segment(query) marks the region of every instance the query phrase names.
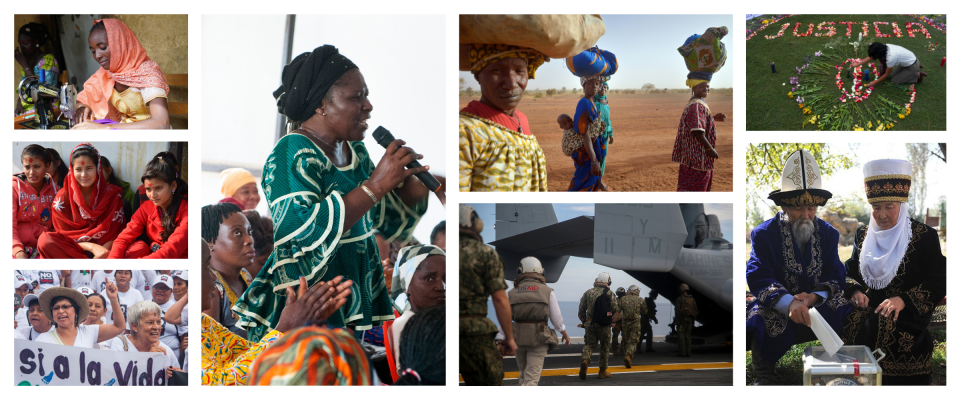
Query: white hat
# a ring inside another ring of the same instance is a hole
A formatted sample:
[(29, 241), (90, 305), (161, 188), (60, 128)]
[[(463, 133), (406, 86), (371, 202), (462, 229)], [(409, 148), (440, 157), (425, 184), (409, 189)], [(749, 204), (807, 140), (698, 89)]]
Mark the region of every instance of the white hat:
[(537, 258), (533, 257), (524, 257), (520, 262), (520, 266), (518, 269), (518, 273), (536, 272), (542, 275), (544, 270), (540, 262)]
[(159, 274), (161, 275), (156, 276), (152, 283), (151, 287), (155, 286), (158, 284), (164, 284), (167, 288), (172, 289), (174, 285), (173, 280), (169, 275), (163, 274)]
[(595, 282), (601, 283), (605, 283), (609, 284), (613, 282), (612, 281), (609, 274), (605, 272), (601, 272), (596, 279)]
[(22, 287), (24, 285), (29, 285), (30, 283), (27, 278), (20, 274), (16, 274), (14, 280), (14, 289), (18, 289)]
[(475, 211), (473, 207), (469, 205), (465, 204), (459, 204), (459, 226), (468, 228), (472, 227), (472, 216)]
[(92, 288), (86, 287), (79, 287), (81, 288), (77, 289), (82, 295), (86, 296), (96, 293)]
[(779, 206), (824, 206), (832, 196), (830, 192), (822, 189), (822, 175), (819, 167), (813, 155), (806, 150), (797, 150), (788, 157), (784, 165), (781, 180), (781, 189), (771, 192), (768, 198), (772, 200)]
[(177, 278), (181, 279), (185, 281), (188, 281), (188, 270), (177, 270), (172, 272), (170, 276), (173, 278)]
[(894, 202), (907, 202), (912, 181), (912, 174), (913, 166), (908, 160), (884, 159), (867, 162), (863, 167), (865, 191), (869, 203), (893, 201)]
[(33, 294), (27, 294), (27, 295), (23, 297), (22, 303), (22, 307), (27, 308), (29, 308), (29, 305), (31, 301), (35, 300), (39, 301), (39, 297), (37, 295)]

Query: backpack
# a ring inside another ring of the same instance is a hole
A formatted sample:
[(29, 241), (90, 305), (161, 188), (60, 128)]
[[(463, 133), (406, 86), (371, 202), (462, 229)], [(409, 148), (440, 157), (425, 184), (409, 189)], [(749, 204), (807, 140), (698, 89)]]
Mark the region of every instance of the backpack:
[(610, 297), (607, 294), (610, 290), (604, 287), (602, 294), (596, 300), (594, 306), (592, 323), (605, 327), (611, 325), (613, 321), (613, 314)]

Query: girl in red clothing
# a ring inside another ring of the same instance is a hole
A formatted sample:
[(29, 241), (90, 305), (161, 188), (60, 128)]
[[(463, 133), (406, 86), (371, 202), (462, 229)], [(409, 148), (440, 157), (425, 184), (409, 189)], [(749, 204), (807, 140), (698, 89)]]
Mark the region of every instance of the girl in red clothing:
[(120, 188), (106, 182), (100, 166), (99, 152), (89, 143), (82, 143), (74, 148), (69, 159), (70, 171), (66, 177), (64, 187), (57, 192), (52, 205), (52, 216), (54, 231), (43, 233), (38, 240), (38, 249), (41, 258), (106, 258), (118, 234), (122, 231), (124, 218)]
[[(163, 157), (158, 154), (147, 166), (141, 180), (148, 198), (152, 203), (142, 204), (135, 213), (126, 227), (116, 240), (108, 258), (153, 258), (158, 259), (187, 258), (188, 204), (177, 187), (185, 186), (176, 173), (176, 166), (171, 164)], [(148, 238), (150, 243), (138, 240), (142, 235)]]
[(21, 158), (24, 172), (13, 175), (13, 224), (12, 237), (13, 241), (12, 252), (12, 257), (21, 259), (36, 258), (39, 254), (37, 250), (37, 241), (41, 234), (51, 229), (51, 205), (57, 192), (57, 185), (49, 174), (53, 166), (51, 154), (43, 147), (32, 143), (24, 149)]

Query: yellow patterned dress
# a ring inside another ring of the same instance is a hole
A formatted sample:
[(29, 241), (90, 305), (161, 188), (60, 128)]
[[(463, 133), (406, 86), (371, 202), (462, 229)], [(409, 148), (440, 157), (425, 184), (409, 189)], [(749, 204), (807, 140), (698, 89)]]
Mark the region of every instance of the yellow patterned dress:
[(535, 136), (522, 134), (490, 120), (465, 112), (461, 112), (459, 120), (460, 131), (459, 136), (459, 183), (460, 191), (500, 191), (504, 192), (523, 191), (547, 191), (547, 179), (546, 164), (543, 152)]
[(201, 314), (202, 326), (202, 384), (218, 386), (246, 385), (250, 366), (265, 348), (284, 335), (275, 330), (266, 335), (258, 342), (249, 342), (243, 338), (234, 334), (205, 314)]
[(110, 104), (113, 105), (120, 114), (121, 122), (126, 123), (143, 121), (151, 118), (149, 107), (147, 103), (157, 98), (166, 98), (166, 94), (164, 90), (160, 88), (138, 88), (130, 87), (122, 92), (114, 90), (109, 100)]

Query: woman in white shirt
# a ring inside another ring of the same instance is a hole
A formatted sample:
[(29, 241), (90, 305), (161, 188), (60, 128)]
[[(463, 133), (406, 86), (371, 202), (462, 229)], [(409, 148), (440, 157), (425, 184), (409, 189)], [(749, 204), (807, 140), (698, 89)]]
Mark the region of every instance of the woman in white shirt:
[(888, 78), (895, 84), (920, 83), (927, 74), (921, 71), (922, 66), (914, 53), (907, 49), (897, 45), (874, 42), (868, 47), (868, 57), (858, 63), (852, 63), (851, 69), (868, 64), (872, 61), (878, 62), (877, 71), (878, 75), (874, 81), (864, 84), (868, 89)]
[(135, 304), (127, 310), (130, 321), (130, 334), (118, 336), (111, 341), (111, 346), (112, 351), (135, 352), (161, 352), (168, 358), (169, 367), (167, 371), (167, 377), (172, 376), (172, 371), (181, 371), (178, 359), (171, 348), (159, 340), (163, 331), (162, 311), (159, 305), (151, 301), (142, 301)]
[[(82, 294), (84, 294), (87, 300), (89, 310), (88, 315), (85, 321), (81, 323), (81, 326), (88, 325), (93, 325), (102, 326), (106, 320), (105, 316), (106, 312), (106, 300), (104, 296), (98, 293), (94, 292), (90, 288), (84, 287), (77, 290)], [(110, 350), (110, 341), (109, 339), (105, 341), (99, 342), (97, 348), (104, 350)]]
[[(112, 325), (80, 325), (80, 321), (84, 321), (89, 313), (89, 307), (87, 299), (78, 291), (71, 288), (59, 287), (46, 290), (38, 298), (44, 314), (54, 323), (54, 328), (40, 336), (36, 341), (40, 342), (79, 347), (92, 348), (97, 348), (97, 343), (114, 337), (123, 332), (125, 328), (125, 321), (122, 312), (118, 312)], [(119, 311), (120, 303), (116, 285), (108, 282), (106, 286), (106, 291), (112, 308)]]

